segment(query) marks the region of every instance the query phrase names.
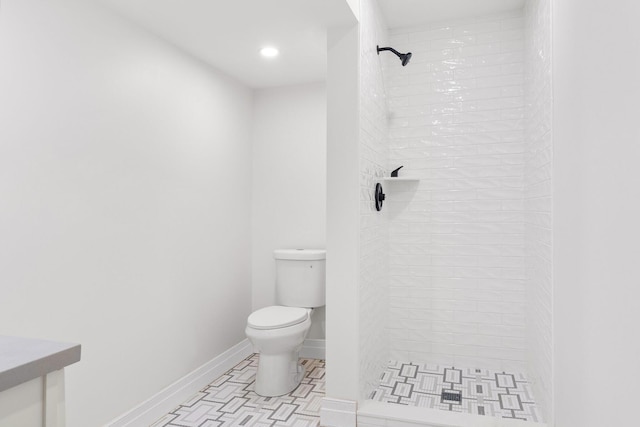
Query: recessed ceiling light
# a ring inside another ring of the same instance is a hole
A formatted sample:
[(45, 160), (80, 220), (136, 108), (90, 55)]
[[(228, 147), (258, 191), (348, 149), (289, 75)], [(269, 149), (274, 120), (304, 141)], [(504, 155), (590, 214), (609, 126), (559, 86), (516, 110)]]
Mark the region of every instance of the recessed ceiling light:
[(262, 56), (270, 58), (275, 57), (279, 54), (279, 50), (277, 48), (273, 47), (265, 47), (260, 50), (260, 52)]

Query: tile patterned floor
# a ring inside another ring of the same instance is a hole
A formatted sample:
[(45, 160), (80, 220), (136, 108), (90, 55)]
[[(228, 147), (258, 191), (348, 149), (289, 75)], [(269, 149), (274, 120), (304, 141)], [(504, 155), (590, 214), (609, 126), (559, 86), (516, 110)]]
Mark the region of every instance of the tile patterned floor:
[(317, 427), (319, 423), (319, 413), (321, 401), (325, 394), (325, 364), (323, 360), (309, 359), (300, 359), (307, 371), (300, 385), (288, 395), (270, 398), (258, 396), (253, 391), (258, 355), (253, 354), (205, 388), (192, 398), (152, 425), (152, 427), (207, 427), (230, 426), (259, 427)]
[(530, 385), (523, 374), (516, 374), (479, 369), (463, 369), (426, 364), (391, 362), (381, 377), (381, 384), (371, 395), (371, 400), (414, 406), (424, 407), (498, 417), (518, 419), (537, 422), (542, 422), (541, 414), (535, 404)]

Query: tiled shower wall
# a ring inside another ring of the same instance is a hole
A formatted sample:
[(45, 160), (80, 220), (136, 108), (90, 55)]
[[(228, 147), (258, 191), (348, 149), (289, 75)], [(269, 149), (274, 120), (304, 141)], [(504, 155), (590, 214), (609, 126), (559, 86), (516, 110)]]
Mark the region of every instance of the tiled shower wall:
[(380, 177), (385, 175), (388, 154), (387, 139), (388, 130), (387, 121), (387, 110), (382, 69), (375, 45), (387, 41), (387, 30), (375, 0), (361, 0), (360, 40), (360, 144), (360, 206), (360, 281), (359, 285), (360, 301), (359, 331), (360, 371), (360, 395), (365, 398), (378, 384), (378, 380), (389, 359), (389, 347), (385, 329), (388, 309), (388, 221), (385, 212), (376, 212), (374, 205), (373, 190)]
[(501, 15), (390, 31), (390, 44), (398, 50), (414, 52), (411, 62), (406, 68), (391, 56), (384, 70), (390, 110), (390, 169), (403, 165), (400, 175), (418, 177), (419, 183), (386, 183), (389, 230), (390, 308), (388, 326), (392, 359), (422, 361), (451, 365), (525, 371), (525, 288), (524, 213), (524, 31), (522, 11)]
[(526, 317), (528, 369), (529, 377), (532, 382), (537, 402), (547, 420), (552, 419), (552, 239), (552, 187), (551, 183), (552, 165), (551, 115), (551, 11), (550, 0), (528, 0), (525, 9), (526, 45), (525, 51), (526, 75), (526, 95), (527, 117), (525, 164), (525, 218), (527, 313)]

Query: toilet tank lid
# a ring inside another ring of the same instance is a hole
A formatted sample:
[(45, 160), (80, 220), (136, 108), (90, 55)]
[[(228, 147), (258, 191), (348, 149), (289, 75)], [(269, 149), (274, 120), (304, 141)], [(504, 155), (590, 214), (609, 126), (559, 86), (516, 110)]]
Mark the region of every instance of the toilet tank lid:
[(275, 259), (294, 260), (321, 260), (326, 258), (326, 250), (322, 249), (279, 249), (274, 251), (274, 255)]

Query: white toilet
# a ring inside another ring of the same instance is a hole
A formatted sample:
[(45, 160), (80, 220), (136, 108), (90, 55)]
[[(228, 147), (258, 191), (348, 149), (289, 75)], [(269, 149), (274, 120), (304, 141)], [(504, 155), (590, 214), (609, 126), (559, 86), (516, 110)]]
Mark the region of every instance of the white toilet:
[(254, 391), (260, 396), (278, 396), (287, 394), (297, 387), (304, 376), (304, 369), (299, 363), (299, 352), (311, 325), (310, 318), (314, 307), (325, 306), (325, 250), (311, 249), (294, 249), (292, 250), (275, 250), (274, 255), (276, 262), (276, 300), (281, 305), (265, 307), (254, 312), (248, 317), (246, 334), (259, 354), (259, 360)]

